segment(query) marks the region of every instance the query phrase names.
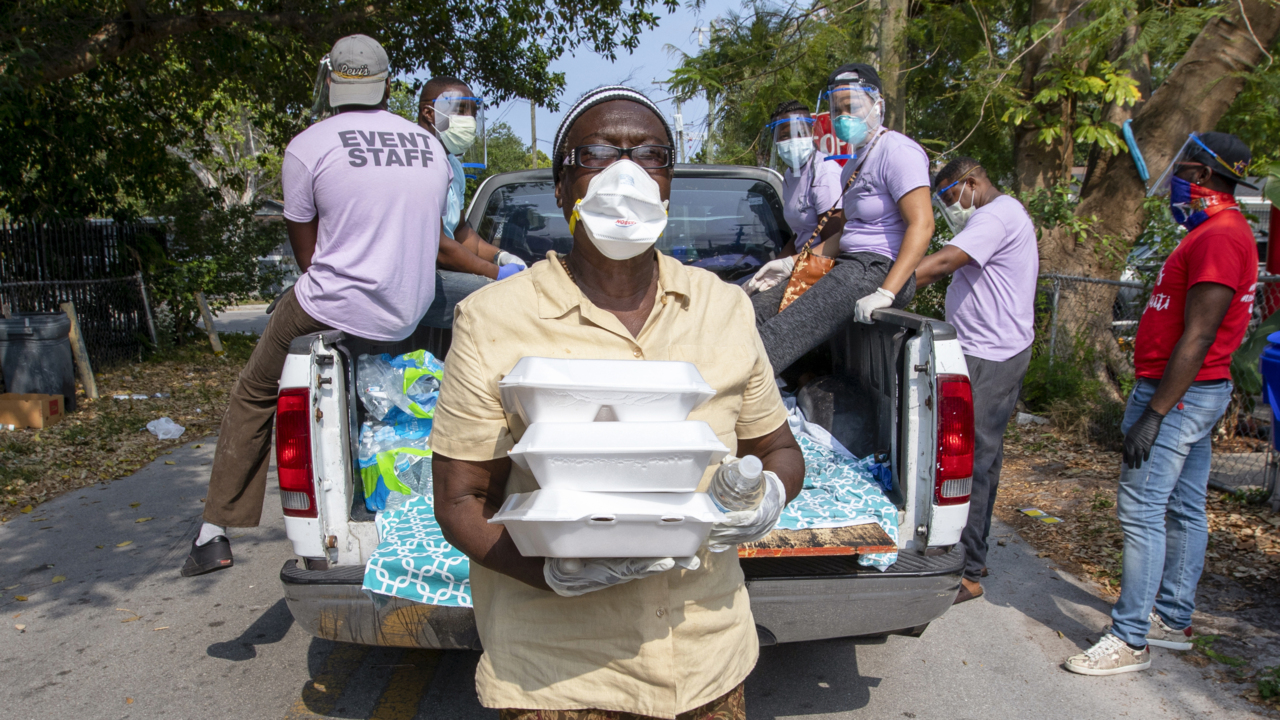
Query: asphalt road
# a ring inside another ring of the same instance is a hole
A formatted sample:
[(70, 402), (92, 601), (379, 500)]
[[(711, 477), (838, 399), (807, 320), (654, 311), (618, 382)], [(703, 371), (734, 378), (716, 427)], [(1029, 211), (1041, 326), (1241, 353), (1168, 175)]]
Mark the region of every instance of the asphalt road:
[[(190, 580), (177, 573), (199, 521), (213, 440), (192, 442), (128, 478), (70, 493), (0, 526), (0, 678), (0, 717), (13, 718), (343, 718), (496, 719), (497, 713), (479, 707), (472, 682), (477, 653), (366, 648), (313, 639), (295, 625), (282, 599), (277, 573), (290, 556), (272, 477), (262, 527), (233, 534), (235, 568)], [(1236, 698), (1236, 686), (1219, 687), (1170, 651), (1156, 650), (1152, 671), (1107, 678), (1085, 678), (1060, 669), (1061, 660), (1095, 640), (1107, 623), (1107, 605), (1037, 556), (1005, 526), (995, 531), (1008, 545), (993, 550), (986, 597), (954, 608), (918, 638), (894, 637), (872, 642), (841, 640), (765, 648), (747, 686), (749, 718), (1010, 718), (1157, 718), (1254, 717), (1253, 707)]]
[[(214, 315), (214, 326), (220, 332), (240, 332), (261, 335), (265, 328), (269, 317), (266, 313), (267, 304), (234, 306)], [(203, 321), (198, 321), (197, 326), (204, 329)]]

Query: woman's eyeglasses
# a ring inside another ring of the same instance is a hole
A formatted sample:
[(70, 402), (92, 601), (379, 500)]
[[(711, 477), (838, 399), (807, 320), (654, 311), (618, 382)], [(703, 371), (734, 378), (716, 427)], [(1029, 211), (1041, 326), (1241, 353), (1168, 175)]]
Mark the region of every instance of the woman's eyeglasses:
[(590, 169), (605, 168), (625, 156), (644, 169), (658, 169), (670, 167), (674, 153), (674, 147), (661, 145), (645, 145), (629, 148), (622, 148), (601, 144), (593, 144), (575, 147), (565, 156), (564, 165)]

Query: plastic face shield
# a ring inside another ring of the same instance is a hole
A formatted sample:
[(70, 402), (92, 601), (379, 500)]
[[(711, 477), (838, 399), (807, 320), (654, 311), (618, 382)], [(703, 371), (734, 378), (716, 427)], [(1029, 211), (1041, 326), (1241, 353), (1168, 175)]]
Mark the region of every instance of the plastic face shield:
[(1161, 196), (1168, 196), (1171, 191), (1172, 179), (1180, 167), (1190, 164), (1201, 165), (1202, 163), (1192, 160), (1191, 156), (1201, 147), (1195, 133), (1191, 133), (1177, 154), (1152, 186), (1148, 192), (1148, 197)]
[(815, 133), (816, 121), (811, 117), (800, 115), (789, 115), (769, 123), (764, 127), (761, 139), (761, 147), (769, 147), (769, 167), (783, 171), (786, 166), (779, 167), (780, 161), (777, 150), (778, 143), (785, 142), (789, 140), (803, 139), (811, 141)]
[(451, 119), (456, 116), (467, 117), (474, 119), (475, 140), (460, 157), (468, 179), (475, 179), (487, 168), (487, 134), (485, 130), (485, 101), (480, 97), (465, 95), (460, 92), (455, 91), (442, 93), (432, 103), (436, 128), (439, 133), (447, 132), (451, 124)]
[(829, 112), (832, 120), (841, 115), (850, 115), (861, 118), (873, 129), (878, 128), (881, 124), (883, 112), (883, 103), (880, 92), (874, 86), (854, 83), (850, 84), (841, 84), (830, 88), (821, 95), (818, 112)]
[[(961, 186), (972, 172), (971, 170), (944, 186), (940, 187), (938, 191), (932, 194), (932, 204), (942, 217), (953, 235), (959, 232), (966, 220), (960, 216), (966, 211), (972, 212), (974, 202), (977, 198), (971, 197), (969, 199), (971, 204), (970, 208), (958, 208), (962, 212), (958, 213), (951, 206), (957, 202), (963, 203), (958, 194), (949, 205), (945, 198), (952, 189)], [(964, 195), (962, 186), (960, 195)]]

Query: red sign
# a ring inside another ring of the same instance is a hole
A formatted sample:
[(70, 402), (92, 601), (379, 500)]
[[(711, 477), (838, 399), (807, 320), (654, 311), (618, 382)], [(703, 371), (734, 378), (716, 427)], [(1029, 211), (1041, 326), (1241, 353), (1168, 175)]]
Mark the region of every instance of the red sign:
[[(837, 155), (848, 155), (852, 153), (852, 149), (849, 144), (839, 140), (832, 131), (830, 117), (828, 112), (823, 112), (814, 116), (815, 122), (815, 134), (818, 140), (817, 147), (818, 152), (826, 156)], [(835, 160), (842, 166), (846, 163), (846, 159)]]

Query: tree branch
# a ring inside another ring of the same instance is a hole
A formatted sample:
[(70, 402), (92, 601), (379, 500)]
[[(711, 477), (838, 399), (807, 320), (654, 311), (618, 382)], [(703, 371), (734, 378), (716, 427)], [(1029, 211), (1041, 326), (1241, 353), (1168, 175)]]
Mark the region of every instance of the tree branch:
[(373, 5), (359, 6), (351, 11), (330, 17), (327, 22), (318, 23), (315, 16), (294, 12), (263, 13), (233, 10), (180, 16), (147, 16), (145, 0), (129, 0), (127, 12), (101, 27), (90, 38), (68, 53), (45, 67), (38, 77), (37, 83), (50, 83), (84, 73), (98, 67), (101, 63), (148, 50), (169, 39), (237, 24), (262, 23), (311, 35), (324, 34), (333, 26), (370, 17), (377, 11)]

